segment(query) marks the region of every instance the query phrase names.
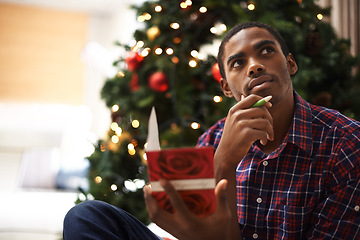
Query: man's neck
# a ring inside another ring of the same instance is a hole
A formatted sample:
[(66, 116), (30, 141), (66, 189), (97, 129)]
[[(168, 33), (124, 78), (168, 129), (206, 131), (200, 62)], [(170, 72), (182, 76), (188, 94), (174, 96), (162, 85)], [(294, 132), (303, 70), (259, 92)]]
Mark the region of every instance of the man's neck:
[(277, 149), (283, 141), (288, 132), (293, 120), (295, 107), (294, 95), (292, 91), (292, 94), (285, 98), (274, 106), (274, 105), (269, 109), (271, 114), (273, 118), (274, 136), (274, 140), (269, 142), (264, 146), (260, 145), (261, 150), (268, 155)]

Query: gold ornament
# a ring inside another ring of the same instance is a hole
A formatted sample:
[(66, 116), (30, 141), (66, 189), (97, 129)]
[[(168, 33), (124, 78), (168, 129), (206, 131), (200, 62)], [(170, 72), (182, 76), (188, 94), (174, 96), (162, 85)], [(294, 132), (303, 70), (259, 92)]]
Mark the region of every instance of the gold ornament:
[(147, 31), (147, 36), (150, 41), (152, 41), (157, 37), (159, 36), (161, 32), (160, 33), (160, 29), (156, 26), (154, 26), (150, 28)]

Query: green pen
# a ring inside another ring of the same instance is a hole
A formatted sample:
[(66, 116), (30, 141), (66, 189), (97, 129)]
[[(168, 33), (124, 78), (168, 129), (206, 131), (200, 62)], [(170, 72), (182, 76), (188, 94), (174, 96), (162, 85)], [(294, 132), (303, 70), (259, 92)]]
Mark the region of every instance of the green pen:
[(272, 98), (271, 94), (270, 96), (265, 97), (261, 99), (255, 103), (251, 106), (252, 108), (255, 107), (260, 107), (264, 105), (265, 103), (269, 102)]

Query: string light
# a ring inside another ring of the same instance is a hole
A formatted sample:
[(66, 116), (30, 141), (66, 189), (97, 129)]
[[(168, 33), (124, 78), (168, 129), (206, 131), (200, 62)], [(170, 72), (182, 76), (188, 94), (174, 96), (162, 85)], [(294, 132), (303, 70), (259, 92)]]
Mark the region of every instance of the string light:
[(137, 42), (136, 45), (138, 48), (142, 48), (144, 45), (145, 44), (143, 40), (142, 42), (141, 40)]
[(145, 21), (145, 17), (143, 15), (139, 15), (141, 16), (138, 16), (137, 20), (140, 22), (144, 22)]
[(120, 71), (116, 74), (118, 75), (116, 76), (121, 78), (125, 76), (125, 73), (122, 71)]
[(100, 176), (96, 176), (94, 180), (96, 184), (97, 183), (98, 184), (102, 182), (102, 178)]
[(174, 52), (175, 51), (171, 48), (167, 48), (166, 51), (166, 52), (168, 55), (172, 55)]
[(147, 47), (148, 48), (143, 49), (140, 54), (143, 58), (144, 57), (148, 56), (149, 52), (150, 54), (151, 49)]
[(112, 111), (113, 112), (117, 112), (119, 110), (119, 106), (116, 104), (114, 105), (113, 105), (111, 109)]
[(117, 143), (119, 142), (119, 137), (117, 135), (113, 135), (111, 138), (111, 141), (116, 144)]
[(321, 14), (317, 14), (317, 18), (321, 21), (323, 19), (323, 15)]
[(253, 11), (255, 9), (255, 5), (253, 3), (249, 3), (251, 4), (248, 4), (247, 8), (249, 9), (247, 10)]
[(115, 192), (118, 188), (116, 184), (112, 184), (110, 188), (111, 190)]
[(181, 2), (180, 5), (180, 7), (184, 9), (188, 7), (187, 6), (186, 2)]
[(207, 8), (203, 6), (199, 8), (199, 12), (202, 13), (203, 13), (207, 12)]
[(171, 58), (171, 59), (174, 64), (178, 64), (180, 61), (178, 57), (175, 56)]
[(210, 30), (211, 33), (216, 34), (218, 32), (216, 27), (211, 27)]
[(226, 25), (222, 23), (222, 24), (219, 25), (221, 31), (225, 32), (227, 30), (227, 26)]
[(134, 150), (135, 148), (135, 147), (133, 143), (129, 143), (127, 146), (128, 150)]
[(195, 130), (200, 128), (200, 124), (196, 122), (192, 122), (191, 124), (191, 128)]
[(174, 29), (175, 30), (179, 29), (180, 28), (180, 24), (175, 22), (174, 22), (170, 24), (170, 27)]
[(213, 99), (214, 102), (217, 103), (221, 102), (222, 101), (222, 97), (220, 96), (214, 96)]
[(178, 44), (183, 40), (179, 37), (175, 37), (173, 40), (173, 42), (176, 44)]
[(152, 16), (148, 13), (145, 13), (144, 16), (145, 20), (150, 20)]
[(115, 131), (119, 126), (118, 125), (116, 122), (112, 122), (110, 126), (111, 130)]
[(197, 56), (198, 58), (199, 52), (196, 50), (192, 50), (190, 53), (192, 57), (196, 58)]
[(155, 12), (161, 12), (162, 10), (162, 6), (160, 5), (156, 5), (154, 9), (155, 9)]
[(190, 0), (186, 0), (185, 3), (189, 6), (193, 5), (192, 4), (192, 1)]
[(160, 47), (155, 49), (155, 54), (160, 55), (161, 55), (163, 51)]
[(150, 20), (152, 16), (148, 13), (144, 13), (143, 15), (138, 16), (137, 20), (140, 22), (142, 22)]
[(138, 128), (140, 126), (140, 122), (136, 119), (132, 121), (132, 127), (134, 128)]
[(116, 135), (120, 137), (122, 134), (122, 128), (118, 127), (118, 129), (117, 127), (115, 131)]
[(128, 153), (133, 156), (134, 155), (136, 154), (136, 150), (134, 149), (130, 150), (128, 150)]
[(193, 68), (197, 66), (197, 64), (196, 60), (193, 59), (189, 61), (189, 66)]

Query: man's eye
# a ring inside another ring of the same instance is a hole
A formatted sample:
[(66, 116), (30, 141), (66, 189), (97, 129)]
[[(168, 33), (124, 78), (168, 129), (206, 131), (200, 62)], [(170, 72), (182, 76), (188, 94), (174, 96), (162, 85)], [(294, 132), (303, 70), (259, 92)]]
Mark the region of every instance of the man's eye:
[(274, 50), (272, 47), (267, 47), (262, 50), (262, 54), (267, 54), (275, 51)]
[(243, 63), (243, 61), (239, 60), (235, 60), (232, 65), (232, 67), (236, 68), (241, 66)]

